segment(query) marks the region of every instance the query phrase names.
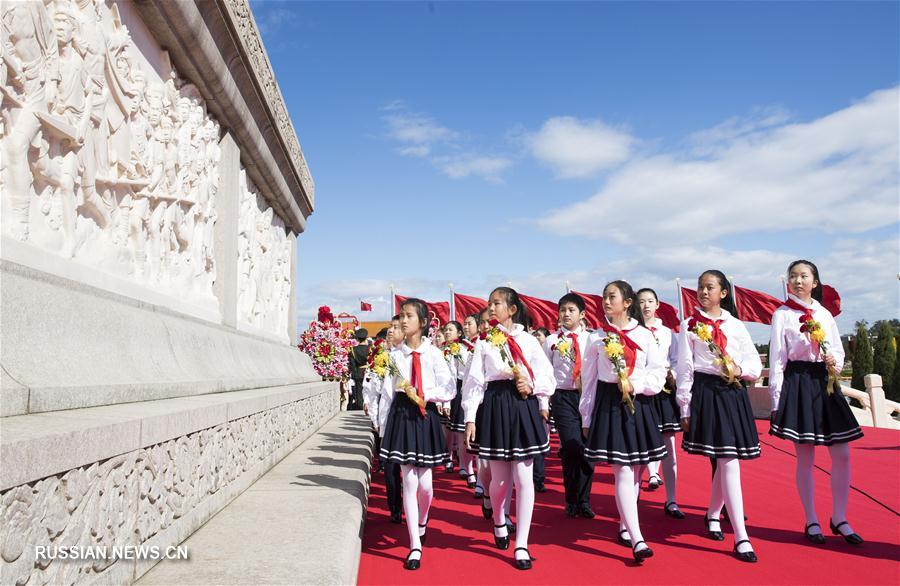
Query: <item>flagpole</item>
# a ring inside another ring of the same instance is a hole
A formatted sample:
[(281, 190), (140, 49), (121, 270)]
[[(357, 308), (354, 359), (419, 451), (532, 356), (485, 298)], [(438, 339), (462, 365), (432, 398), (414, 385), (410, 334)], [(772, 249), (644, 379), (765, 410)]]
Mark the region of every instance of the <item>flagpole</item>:
[(566, 291), (567, 295), (569, 293), (571, 293), (570, 283), (567, 279), (565, 282)]
[(390, 320), (395, 314), (395, 293), (394, 284), (391, 282), (390, 287), (389, 311), (388, 320)]
[(450, 295), (450, 305), (449, 303), (450, 311), (450, 320), (456, 320), (455, 296), (454, 293), (453, 284), (452, 282), (448, 284)]
[(784, 299), (787, 300), (788, 298), (788, 290), (785, 277), (782, 274), (781, 279)]
[(729, 276), (728, 279), (731, 283), (731, 287), (732, 291), (730, 292), (733, 298), (734, 307), (737, 315), (734, 316), (741, 320), (740, 313), (738, 308), (738, 304), (736, 288), (737, 287), (735, 282), (733, 276)]
[(680, 278), (675, 278), (676, 286), (676, 292), (679, 306), (679, 310), (681, 314), (681, 320), (687, 319), (685, 315), (684, 307), (682, 298)]

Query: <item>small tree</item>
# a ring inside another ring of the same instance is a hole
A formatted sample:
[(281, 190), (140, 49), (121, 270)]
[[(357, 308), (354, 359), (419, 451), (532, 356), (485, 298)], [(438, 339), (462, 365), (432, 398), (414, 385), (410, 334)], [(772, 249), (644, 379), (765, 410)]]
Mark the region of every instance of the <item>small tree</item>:
[(886, 391), (892, 401), (900, 401), (900, 351), (896, 351), (900, 345), (900, 337), (895, 337), (894, 341), (896, 360), (895, 358), (894, 375), (893, 386), (890, 392)]
[(873, 359), (873, 373), (881, 375), (882, 379), (883, 387), (886, 393), (891, 393), (893, 389), (894, 375), (894, 370), (896, 359), (896, 349), (894, 339), (894, 332), (889, 321), (883, 321), (879, 323), (878, 335), (874, 346)]
[(856, 389), (864, 390), (864, 375), (872, 373), (873, 363), (872, 351), (865, 322), (858, 322), (855, 344), (852, 360), (852, 373), (851, 386)]

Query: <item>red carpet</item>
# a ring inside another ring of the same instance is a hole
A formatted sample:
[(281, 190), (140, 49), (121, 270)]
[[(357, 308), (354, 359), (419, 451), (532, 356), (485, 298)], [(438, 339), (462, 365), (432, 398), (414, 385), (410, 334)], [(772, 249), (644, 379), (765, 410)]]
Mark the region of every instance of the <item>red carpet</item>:
[[(494, 549), (490, 521), (481, 518), (479, 503), (457, 475), (435, 472), (435, 497), (421, 569), (413, 573), (402, 568), (409, 547), (405, 526), (389, 523), (382, 474), (374, 474), (358, 578), (359, 584), (886, 584), (900, 584), (900, 432), (865, 428), (866, 437), (851, 444), (853, 479), (849, 512), (854, 528), (867, 540), (863, 546), (851, 546), (829, 532), (827, 524), (831, 506), (829, 478), (825, 471), (816, 470), (817, 509), (828, 540), (826, 546), (814, 546), (803, 539), (804, 518), (794, 483), (793, 444), (767, 435), (768, 422), (758, 422), (764, 452), (760, 459), (742, 463), (743, 490), (750, 535), (760, 560), (757, 564), (741, 563), (730, 555), (732, 540), (729, 524), (723, 523), (727, 541), (717, 543), (704, 537), (703, 515), (709, 496), (710, 467), (707, 459), (679, 452), (679, 505), (689, 518), (679, 521), (663, 516), (664, 489), (642, 493), (640, 511), (643, 535), (657, 555), (636, 567), (628, 549), (616, 544), (616, 515), (610, 468), (597, 465), (592, 500), (596, 520), (569, 519), (564, 514), (560, 460), (553, 454), (547, 460), (547, 493), (538, 494), (529, 548), (536, 559), (532, 571), (518, 571), (512, 566), (513, 552)], [(826, 448), (817, 448), (817, 464), (826, 470), (831, 466)]]

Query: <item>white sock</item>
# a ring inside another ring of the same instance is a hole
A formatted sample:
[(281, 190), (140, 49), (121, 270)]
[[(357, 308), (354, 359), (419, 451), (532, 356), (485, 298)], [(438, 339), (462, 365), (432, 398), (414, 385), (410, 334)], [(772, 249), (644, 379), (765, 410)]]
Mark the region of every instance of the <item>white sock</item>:
[[(533, 476), (533, 459), (514, 462), (514, 475), (516, 491), (516, 518), (517, 522), (516, 541), (516, 548), (528, 548), (528, 541), (535, 499)], [(524, 552), (518, 550), (515, 554), (516, 559), (527, 559), (528, 555)]]
[[(749, 538), (745, 526), (741, 481), (740, 476), (740, 461), (736, 458), (719, 458), (717, 475), (721, 473), (722, 490), (733, 530), (735, 543)], [(737, 547), (739, 552), (751, 551), (752, 547), (746, 542)]]
[(721, 460), (720, 458), (711, 482), (711, 488), (710, 503), (706, 515), (707, 519), (711, 520), (709, 526), (710, 530), (715, 531), (721, 531), (721, 526), (719, 520), (725, 502), (722, 489), (722, 483)]
[[(833, 505), (832, 516), (832, 522), (836, 525), (847, 520), (847, 512), (851, 480), (849, 443), (841, 443), (829, 446), (829, 452), (832, 460), (831, 475), (831, 485)], [(843, 534), (853, 534), (853, 530), (848, 523), (838, 530)]]
[[(401, 471), (403, 504), (410, 541), (410, 549), (422, 549), (418, 528), (419, 518), (419, 505), (417, 496), (419, 481), (419, 477), (415, 467), (407, 464), (401, 464)], [(418, 553), (413, 555), (413, 559), (418, 559)]]
[(506, 515), (505, 511), (508, 506), (509, 485), (512, 483), (512, 466), (510, 462), (492, 460), (490, 463), (491, 474), (490, 493), (491, 499), (494, 504), (493, 511), (494, 534), (499, 537), (507, 536), (506, 519)]
[(418, 479), (418, 501), (419, 533), (420, 536), (425, 533), (426, 528), (421, 526), (427, 524), (429, 517), (430, 507), (433, 500), (432, 468), (416, 468)]
[[(638, 521), (637, 496), (635, 489), (635, 470), (630, 466), (612, 465), (615, 482), (615, 497), (622, 521), (627, 529), (633, 545), (643, 540)], [(643, 544), (638, 548), (638, 551), (648, 546)]]
[[(796, 465), (796, 483), (798, 492), (805, 514), (806, 524), (814, 523), (818, 523), (814, 502), (814, 480), (813, 473), (814, 467), (815, 449), (814, 445), (797, 443), (795, 446), (797, 460)], [(820, 528), (812, 528), (809, 532), (813, 534), (821, 533)]]
[[(648, 480), (653, 476), (659, 476), (660, 461), (656, 460), (658, 461), (653, 461), (649, 463), (646, 467), (648, 474)], [(640, 478), (643, 476), (639, 477)]]
[(677, 502), (676, 497), (677, 467), (676, 444), (675, 433), (665, 433), (663, 436), (667, 451), (667, 455), (662, 461), (663, 474), (665, 482), (666, 502), (673, 503)]

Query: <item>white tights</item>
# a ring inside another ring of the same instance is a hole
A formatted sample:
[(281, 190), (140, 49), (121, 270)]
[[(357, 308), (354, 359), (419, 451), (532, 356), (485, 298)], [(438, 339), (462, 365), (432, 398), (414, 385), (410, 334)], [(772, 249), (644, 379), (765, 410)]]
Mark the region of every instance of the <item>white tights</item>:
[[(832, 520), (836, 525), (847, 520), (846, 516), (851, 478), (850, 466), (849, 443), (840, 443), (828, 447), (832, 462), (831, 473), (832, 509)], [(796, 444), (797, 465), (796, 470), (796, 483), (801, 502), (803, 506), (806, 518), (806, 524), (818, 523), (814, 502), (814, 472), (815, 446), (810, 444)], [(839, 530), (848, 534), (854, 531), (846, 524)], [(819, 528), (814, 527), (809, 532), (813, 534), (820, 533)]]
[(666, 497), (666, 503), (677, 503), (676, 496), (677, 468), (676, 441), (675, 433), (668, 432), (663, 434), (664, 443), (667, 450), (667, 455), (663, 460), (650, 462), (646, 467), (650, 476), (656, 475), (659, 476), (660, 467), (662, 467)]
[(460, 468), (464, 469), (468, 476), (473, 475), (475, 471), (474, 461), (475, 459), (474, 455), (468, 452), (463, 432), (455, 432), (451, 435), (455, 436), (456, 445), (458, 452), (458, 459)]
[[(488, 508), (493, 508), (491, 488), (492, 476), (490, 460), (479, 458), (477, 461), (477, 485), (482, 487), (484, 492), (485, 506)], [(508, 518), (511, 507), (511, 493), (508, 498), (504, 501), (504, 512)], [(510, 486), (510, 492), (512, 487)]]
[[(420, 537), (424, 532), (426, 528), (418, 526), (427, 524), (430, 508), (433, 499), (432, 468), (421, 468), (406, 464), (402, 464), (401, 469), (401, 475), (403, 495), (403, 504), (410, 541), (410, 549), (422, 549)], [(421, 554), (417, 552), (410, 556), (410, 559), (420, 559)]]
[[(516, 541), (516, 548), (527, 548), (535, 498), (532, 467), (533, 459), (510, 462), (502, 461), (490, 461), (490, 494), (493, 501), (500, 504), (494, 507), (494, 525), (504, 527), (494, 527), (495, 535), (502, 537), (507, 535), (506, 520), (507, 515), (505, 511), (509, 511), (513, 483), (516, 490), (516, 518), (517, 522)], [(517, 559), (525, 559), (529, 556), (524, 551), (517, 551), (513, 553)]]
[[(639, 526), (637, 505), (640, 486), (640, 480), (643, 473), (644, 466), (640, 465), (634, 466), (613, 464), (612, 466), (615, 482), (615, 500), (619, 515), (620, 530), (626, 530), (633, 544), (644, 541)], [(639, 551), (645, 549), (648, 545), (644, 544), (636, 549)]]
[[(712, 530), (719, 530), (718, 520), (723, 506), (727, 507), (729, 517), (734, 533), (734, 543), (748, 539), (744, 518), (743, 501), (740, 474), (740, 461), (736, 458), (718, 458), (716, 471), (713, 477), (710, 503), (706, 518), (713, 520), (710, 524)], [(745, 552), (753, 550), (749, 543), (744, 543), (737, 547), (739, 552)]]

